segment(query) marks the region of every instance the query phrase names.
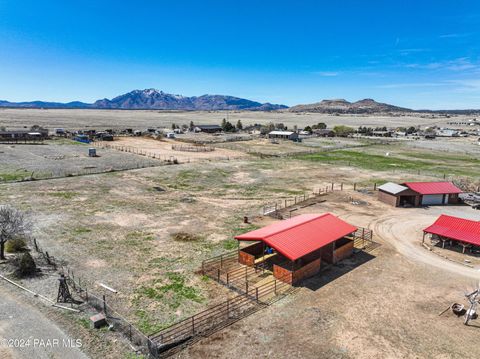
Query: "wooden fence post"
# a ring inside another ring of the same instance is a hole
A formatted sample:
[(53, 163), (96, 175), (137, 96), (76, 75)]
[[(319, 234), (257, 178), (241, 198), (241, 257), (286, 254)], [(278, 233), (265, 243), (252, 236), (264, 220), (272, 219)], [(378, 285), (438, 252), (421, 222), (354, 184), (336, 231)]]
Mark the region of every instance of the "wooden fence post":
[(106, 316), (107, 316), (107, 312), (106, 303), (105, 295), (103, 295), (103, 308), (105, 315)]

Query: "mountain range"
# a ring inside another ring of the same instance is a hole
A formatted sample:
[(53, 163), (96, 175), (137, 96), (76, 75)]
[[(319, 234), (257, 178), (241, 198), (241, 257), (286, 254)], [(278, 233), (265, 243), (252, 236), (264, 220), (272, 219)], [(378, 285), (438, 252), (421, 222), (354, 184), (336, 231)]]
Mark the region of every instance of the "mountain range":
[(216, 95), (206, 95), (189, 97), (178, 95), (169, 94), (155, 89), (146, 89), (144, 90), (135, 90), (111, 99), (104, 99), (98, 100), (91, 104), (76, 101), (67, 103), (37, 101), (29, 102), (16, 102), (0, 101), (0, 107), (31, 108), (63, 108), (86, 109), (121, 109), (176, 110), (202, 110), (206, 111), (219, 110), (239, 110), (262, 111), (270, 111), (284, 109), (288, 106), (266, 103), (262, 103), (232, 96)]
[(135, 90), (111, 99), (100, 99), (91, 104), (77, 101), (65, 103), (40, 101), (24, 102), (12, 102), (0, 100), (0, 108), (35, 108), (56, 109), (60, 108), (75, 109), (111, 109), (134, 110), (168, 110), (191, 111), (237, 110), (254, 111), (273, 111), (282, 110), (292, 112), (308, 112), (332, 114), (363, 114), (386, 113), (408, 113), (413, 112), (455, 114), (478, 114), (480, 110), (414, 110), (378, 102), (372, 99), (364, 99), (353, 103), (343, 99), (323, 100), (318, 103), (297, 105), (289, 108), (280, 104), (262, 103), (232, 96), (220, 95), (185, 96), (166, 93), (155, 89), (146, 89), (144, 90)]
[(395, 112), (412, 112), (413, 110), (388, 104), (376, 102), (372, 99), (365, 99), (355, 102), (349, 102), (343, 99), (336, 99), (332, 100), (324, 100), (320, 102), (311, 104), (293, 106), (288, 110), (291, 112), (304, 112), (327, 113), (360, 114)]

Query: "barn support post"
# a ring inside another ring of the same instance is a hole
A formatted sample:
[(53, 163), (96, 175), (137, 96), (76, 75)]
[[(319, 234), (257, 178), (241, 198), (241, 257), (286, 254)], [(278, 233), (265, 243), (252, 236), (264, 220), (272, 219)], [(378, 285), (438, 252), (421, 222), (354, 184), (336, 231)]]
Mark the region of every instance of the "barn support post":
[(422, 245), (424, 243), (425, 239), (426, 232), (423, 232)]
[(266, 249), (265, 242), (261, 242), (263, 243), (263, 249), (262, 264), (262, 273), (264, 273), (265, 269), (265, 251)]

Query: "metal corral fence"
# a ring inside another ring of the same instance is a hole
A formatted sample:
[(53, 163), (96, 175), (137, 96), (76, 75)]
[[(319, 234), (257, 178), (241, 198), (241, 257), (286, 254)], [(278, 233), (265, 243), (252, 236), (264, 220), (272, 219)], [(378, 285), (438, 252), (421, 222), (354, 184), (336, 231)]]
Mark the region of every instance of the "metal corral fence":
[(62, 266), (63, 273), (66, 277), (67, 281), (71, 288), (73, 288), (79, 297), (86, 303), (100, 312), (104, 313), (108, 323), (113, 327), (113, 329), (125, 335), (131, 342), (135, 346), (142, 352), (146, 354), (149, 353), (154, 345), (149, 338), (113, 308), (107, 301), (105, 295), (97, 295), (87, 289), (85, 281), (83, 284), (80, 277), (75, 277), (73, 270), (66, 266)]
[(174, 324), (151, 336), (150, 339), (154, 344), (155, 352), (151, 352), (157, 358), (169, 356), (186, 346), (251, 314), (267, 306), (280, 296), (288, 293), (288, 289), (292, 288), (289, 284), (277, 279), (256, 287), (247, 288), (245, 292), (209, 308), (188, 318)]
[(216, 150), (214, 149), (216, 148), (207, 146), (201, 145), (195, 145), (191, 146), (185, 145), (172, 145), (172, 150), (188, 152), (212, 152)]
[[(315, 190), (311, 193), (305, 193), (292, 197), (280, 199), (273, 202), (268, 203), (263, 206), (262, 211), (263, 216), (277, 216), (280, 210), (292, 207), (292, 206), (301, 205), (313, 198), (316, 198), (325, 194), (332, 191), (337, 190), (334, 184), (328, 185), (323, 188), (319, 188)], [(343, 183), (339, 185), (338, 191), (339, 190), (343, 191)]]
[(373, 240), (373, 231), (367, 228), (359, 227), (358, 227), (357, 231), (353, 233), (354, 241), (354, 247), (361, 250), (369, 247), (374, 243)]
[(130, 153), (134, 154), (148, 157), (153, 159), (157, 159), (169, 163), (173, 163), (177, 164), (179, 163), (178, 159), (174, 156), (168, 155), (162, 155), (154, 152), (150, 152), (136, 147), (120, 145), (116, 145), (103, 141), (98, 141), (90, 144), (94, 147), (110, 149), (113, 149), (118, 151)]
[[(193, 159), (189, 158), (183, 158), (180, 161), (176, 156), (168, 155), (164, 155), (140, 149), (136, 147), (119, 145), (114, 145), (110, 143), (103, 141), (99, 141), (92, 143), (93, 146), (101, 148), (106, 148), (148, 157), (153, 159), (157, 159), (162, 161), (166, 164), (181, 164), (193, 162), (198, 162), (202, 161), (206, 162), (219, 161), (229, 161), (231, 158), (228, 156), (222, 156), (202, 158), (197, 158)], [(216, 149), (212, 147), (208, 147), (213, 150), (203, 151), (188, 151), (191, 152), (210, 152)], [(185, 146), (188, 147), (196, 147), (194, 146)]]
[(102, 169), (94, 167), (89, 168), (89, 167), (73, 171), (56, 170), (55, 173), (48, 174), (42, 173), (38, 174), (33, 171), (28, 175), (20, 179), (8, 180), (3, 180), (0, 176), (0, 182), (7, 183), (23, 182), (45, 180), (64, 178), (71, 177), (75, 177), (107, 173), (128, 171), (130, 170), (154, 167), (160, 166), (156, 164), (146, 164), (136, 163), (136, 164), (123, 167), (121, 166), (114, 166)]

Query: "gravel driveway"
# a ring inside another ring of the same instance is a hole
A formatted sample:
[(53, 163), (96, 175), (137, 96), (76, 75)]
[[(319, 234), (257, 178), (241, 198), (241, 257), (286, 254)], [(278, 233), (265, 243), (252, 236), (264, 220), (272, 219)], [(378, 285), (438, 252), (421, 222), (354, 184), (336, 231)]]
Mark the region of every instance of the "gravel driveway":
[(29, 359), (33, 358), (38, 359), (61, 359), (65, 358), (72, 359), (89, 359), (81, 350), (81, 342), (69, 336), (65, 333), (55, 324), (41, 313), (34, 307), (28, 304), (19, 292), (17, 293), (12, 289), (5, 286), (9, 285), (3, 282), (0, 285), (0, 358), (8, 359), (12, 358), (18, 359), (22, 358)]

